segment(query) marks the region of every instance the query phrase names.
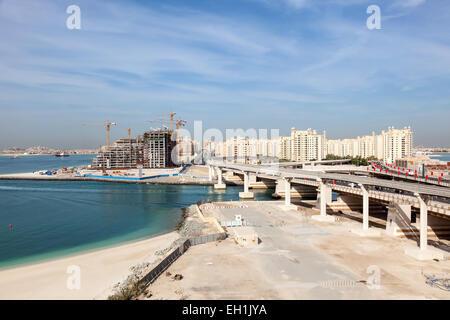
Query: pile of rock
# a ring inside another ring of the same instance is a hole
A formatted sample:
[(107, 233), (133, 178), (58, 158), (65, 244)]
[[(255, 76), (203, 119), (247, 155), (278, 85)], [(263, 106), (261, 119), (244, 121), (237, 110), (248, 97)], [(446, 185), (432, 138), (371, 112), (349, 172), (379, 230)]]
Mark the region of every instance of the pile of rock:
[(144, 272), (145, 271), (150, 267), (159, 261), (161, 259), (156, 259), (155, 261), (149, 262), (144, 262), (140, 264), (130, 267), (131, 274), (129, 274), (127, 278), (124, 280), (113, 285), (113, 289), (115, 292), (119, 292), (125, 289), (131, 285), (137, 282), (142, 276)]
[(186, 238), (195, 237), (203, 235), (203, 231), (206, 227), (204, 223), (200, 221), (200, 217), (198, 215), (197, 210), (194, 205), (187, 208), (186, 209), (186, 217), (182, 225), (179, 229), (178, 232), (182, 237)]

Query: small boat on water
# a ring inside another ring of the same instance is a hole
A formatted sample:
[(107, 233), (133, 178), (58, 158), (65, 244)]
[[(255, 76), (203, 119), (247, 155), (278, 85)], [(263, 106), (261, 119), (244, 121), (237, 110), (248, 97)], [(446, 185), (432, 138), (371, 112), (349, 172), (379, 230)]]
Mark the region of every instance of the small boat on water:
[(69, 155), (69, 154), (65, 152), (63, 152), (55, 154), (56, 157), (68, 157)]
[(16, 159), (21, 157), (18, 155), (14, 155), (10, 158), (12, 159)]

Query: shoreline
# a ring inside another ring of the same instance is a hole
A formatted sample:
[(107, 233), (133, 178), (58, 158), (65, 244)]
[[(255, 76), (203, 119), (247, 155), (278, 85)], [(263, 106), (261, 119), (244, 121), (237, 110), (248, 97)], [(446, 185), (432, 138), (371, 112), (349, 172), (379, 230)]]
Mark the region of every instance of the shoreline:
[[(12, 300), (76, 300), (80, 299), (87, 300), (105, 300), (118, 293), (121, 288), (128, 285), (130, 280), (140, 276), (159, 263), (173, 247), (181, 240), (204, 233), (205, 227), (207, 232), (216, 226), (201, 222), (192, 205), (182, 209), (184, 213), (175, 227), (170, 231), (143, 239), (138, 239), (104, 248), (97, 248), (89, 251), (62, 257), (56, 257), (48, 261), (41, 261), (34, 263), (0, 270), (0, 301), (5, 299)], [(79, 278), (79, 286), (74, 288), (77, 284)]]
[[(33, 257), (31, 256), (18, 258), (21, 259), (25, 257), (25, 261), (19, 260), (19, 262), (10, 264), (11, 265), (0, 266), (0, 273), (4, 271), (49, 262), (60, 259), (68, 258), (97, 251), (104, 250), (132, 243), (154, 238), (165, 234), (177, 231), (177, 226), (181, 224), (182, 225), (186, 217), (182, 217), (175, 227), (168, 231), (152, 235), (129, 240), (115, 242), (90, 248), (88, 243), (82, 246), (57, 250), (55, 255), (51, 255), (55, 252), (41, 254), (42, 258), (33, 259), (27, 260), (26, 258)], [(21, 178), (3, 177), (6, 175), (0, 175), (0, 180), (15, 180), (22, 181), (26, 180), (41, 181), (75, 181), (90, 182), (133, 183), (141, 183), (157, 185), (181, 185), (204, 186), (212, 186), (215, 182), (205, 181), (180, 181), (177, 179), (170, 181), (165, 180), (163, 181), (147, 181), (143, 182), (135, 181), (130, 181), (106, 180), (94, 178), (87, 178), (79, 177), (71, 179), (65, 179), (46, 177), (31, 179), (27, 177)], [(183, 211), (189, 207), (179, 208)], [(87, 249), (83, 249), (84, 246), (88, 247)], [(30, 173), (25, 173), (23, 174), (27, 175)], [(80, 248), (79, 252), (76, 248)]]
[[(0, 156), (7, 156), (11, 157), (16, 156), (22, 157), (23, 156), (55, 156), (55, 154), (0, 154)], [(69, 156), (78, 155), (97, 155), (97, 153), (78, 153), (74, 154), (69, 154)]]
[(69, 258), (104, 250), (112, 249), (142, 241), (144, 241), (159, 237), (177, 231), (174, 227), (172, 230), (164, 232), (158, 233), (157, 234), (124, 241), (121, 241), (99, 246), (86, 249), (80, 249), (79, 251), (57, 254), (65, 250), (71, 250), (85, 246), (89, 246), (89, 244), (84, 245), (70, 248), (62, 249), (51, 253), (56, 253), (56, 255), (45, 258), (33, 260), (26, 262), (14, 264), (8, 266), (0, 267), (0, 274), (4, 271), (12, 270), (18, 268), (31, 266), (38, 265), (51, 262), (62, 259)]
[(88, 181), (101, 182), (120, 183), (133, 184), (155, 184), (178, 185), (194, 185), (213, 186), (215, 181), (203, 180), (195, 180), (195, 177), (188, 180), (180, 180), (180, 178), (173, 177), (156, 178), (145, 180), (124, 180), (103, 178), (91, 177), (72, 177), (74, 176), (66, 177), (42, 176), (33, 176), (32, 173), (17, 173), (15, 174), (0, 174), (0, 180), (13, 181), (67, 181), (84, 182)]
[[(192, 217), (191, 205), (181, 208), (183, 213), (176, 226), (167, 231), (146, 237), (126, 241), (63, 255), (58, 255), (41, 260), (26, 262), (22, 264), (13, 265), (0, 269), (0, 300), (54, 300), (73, 300), (84, 299), (95, 300), (99, 299), (104, 300), (116, 294), (120, 288), (128, 283), (130, 277), (136, 277), (138, 273), (158, 263), (177, 241), (199, 231), (196, 222), (191, 223)], [(73, 279), (80, 279), (80, 286), (73, 289)], [(199, 229), (203, 230), (204, 226)]]
[[(155, 172), (153, 176), (149, 172), (145, 177), (133, 179), (122, 176), (107, 176), (91, 174), (93, 175), (79, 175), (69, 172), (59, 172), (55, 175), (42, 175), (36, 173), (39, 171), (32, 171), (16, 173), (0, 173), (0, 181), (4, 180), (29, 181), (85, 181), (108, 182), (117, 183), (140, 184), (152, 184), (175, 185), (213, 186), (216, 182), (208, 180), (207, 170), (201, 166), (193, 166), (193, 174), (181, 174), (178, 172), (161, 173)], [(226, 182), (227, 185), (240, 185), (240, 183)]]
[[(81, 249), (84, 247), (89, 247), (89, 244), (63, 249), (51, 252), (56, 255), (45, 258), (27, 261), (0, 267), (0, 278), (1, 276), (1, 272), (29, 266), (38, 265), (62, 259), (75, 257), (77, 256), (104, 250), (112, 249), (138, 242), (149, 240), (172, 233), (178, 233), (179, 229), (182, 227), (189, 215), (187, 212), (192, 205), (180, 209), (182, 213), (176, 225), (172, 228), (170, 230), (143, 237), (122, 241), (115, 242), (86, 249)], [(95, 243), (101, 243), (108, 240), (104, 240)], [(70, 252), (70, 250), (75, 250), (74, 252)], [(65, 251), (68, 253), (63, 253)]]
[[(176, 230), (172, 231), (142, 239), (138, 239), (102, 248), (98, 248), (83, 252), (61, 257), (56, 257), (49, 260), (22, 265), (14, 266), (0, 270), (0, 299), (102, 299), (106, 299), (111, 292), (115, 283), (123, 281), (130, 272), (130, 267), (146, 262), (153, 257), (155, 252), (170, 246), (172, 242), (178, 239), (179, 235)], [(81, 283), (80, 289), (70, 290), (66, 285), (70, 275), (67, 268), (71, 266), (76, 266), (80, 267)]]
[[(213, 186), (215, 181), (210, 181), (208, 177), (187, 175), (182, 174), (161, 176), (156, 175), (141, 179), (135, 179), (119, 178), (115, 176), (110, 177), (90, 176), (75, 175), (71, 173), (60, 173), (56, 175), (40, 175), (35, 173), (36, 171), (32, 172), (12, 173), (6, 173), (0, 174), (0, 181), (4, 180), (29, 181), (85, 181), (108, 182), (115, 183), (138, 184), (154, 184), (177, 185), (190, 185)], [(238, 185), (233, 183), (226, 183), (230, 185)]]

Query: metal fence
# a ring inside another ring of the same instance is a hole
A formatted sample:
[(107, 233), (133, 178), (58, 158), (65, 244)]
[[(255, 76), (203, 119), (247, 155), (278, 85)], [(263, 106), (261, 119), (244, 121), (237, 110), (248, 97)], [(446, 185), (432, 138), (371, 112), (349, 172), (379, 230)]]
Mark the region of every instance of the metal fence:
[(139, 280), (138, 285), (143, 284), (147, 286), (154, 281), (176, 260), (191, 246), (189, 238), (182, 244), (177, 248), (172, 251), (172, 252), (147, 274), (143, 278)]
[(191, 246), (212, 242), (220, 240), (224, 240), (226, 237), (227, 236), (226, 233), (219, 233), (215, 234), (212, 234), (198, 237), (192, 238), (189, 239)]
[(227, 236), (226, 232), (196, 237), (188, 239), (175, 249), (165, 258), (138, 282), (139, 285), (143, 284), (147, 286), (156, 280), (161, 274), (191, 246), (212, 242), (220, 240), (224, 240)]

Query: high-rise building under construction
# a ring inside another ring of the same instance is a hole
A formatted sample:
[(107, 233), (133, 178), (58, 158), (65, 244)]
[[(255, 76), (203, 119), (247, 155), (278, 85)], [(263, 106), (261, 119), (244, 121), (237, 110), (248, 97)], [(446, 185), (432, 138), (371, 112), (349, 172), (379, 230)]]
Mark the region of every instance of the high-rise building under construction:
[(158, 129), (146, 132), (142, 135), (135, 138), (122, 138), (118, 140), (108, 148), (100, 152), (93, 160), (92, 167), (99, 169), (125, 169), (136, 168), (141, 165), (144, 168), (164, 168), (174, 166), (171, 156), (175, 143), (171, 138), (171, 132), (166, 129)]

